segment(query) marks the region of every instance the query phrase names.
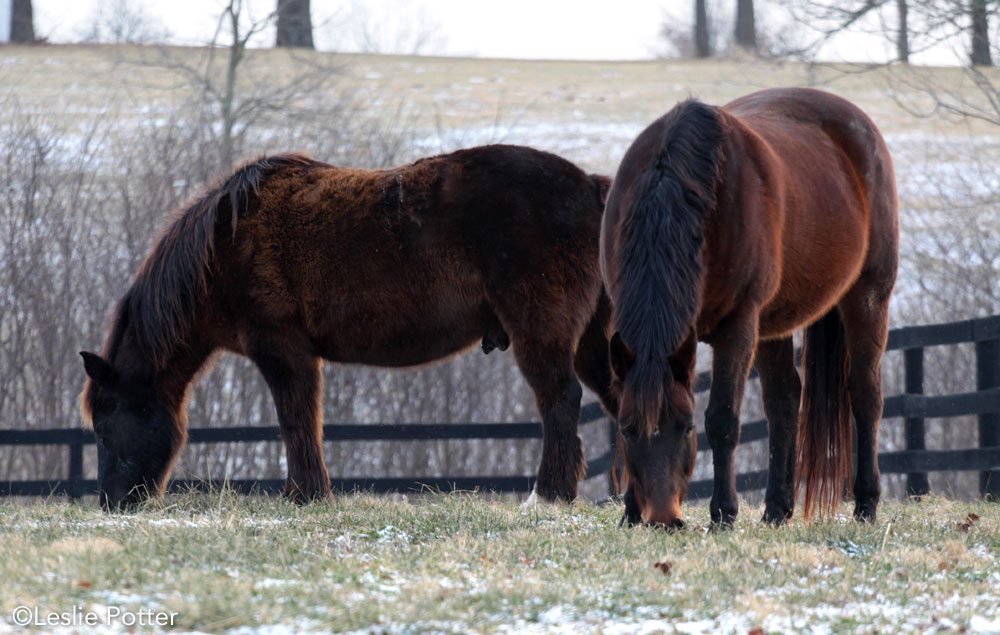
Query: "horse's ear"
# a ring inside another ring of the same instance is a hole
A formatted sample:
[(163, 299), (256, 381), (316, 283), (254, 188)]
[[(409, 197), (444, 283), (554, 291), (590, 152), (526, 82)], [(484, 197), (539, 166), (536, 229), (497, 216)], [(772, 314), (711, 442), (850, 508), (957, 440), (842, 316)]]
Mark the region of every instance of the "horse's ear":
[(113, 386), (117, 378), (117, 374), (112, 366), (99, 355), (85, 351), (81, 351), (80, 354), (83, 359), (86, 374), (95, 382), (104, 387), (109, 387)]
[(595, 174), (588, 175), (596, 189), (597, 196), (602, 207), (606, 204), (607, 198), (612, 182), (611, 178), (603, 175)]
[(609, 343), (610, 360), (613, 371), (619, 380), (624, 380), (635, 361), (636, 354), (630, 350), (623, 340), (619, 332), (615, 332)]

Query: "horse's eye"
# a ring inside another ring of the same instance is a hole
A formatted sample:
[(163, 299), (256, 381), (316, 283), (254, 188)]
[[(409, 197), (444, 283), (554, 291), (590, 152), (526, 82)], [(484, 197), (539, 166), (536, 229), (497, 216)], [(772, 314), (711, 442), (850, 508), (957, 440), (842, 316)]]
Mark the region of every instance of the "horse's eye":
[(638, 427), (634, 425), (629, 425), (619, 424), (619, 430), (623, 437), (630, 441), (634, 441), (638, 439), (639, 434)]
[(694, 420), (693, 416), (684, 419), (682, 431), (685, 438), (690, 438), (694, 433), (695, 429)]

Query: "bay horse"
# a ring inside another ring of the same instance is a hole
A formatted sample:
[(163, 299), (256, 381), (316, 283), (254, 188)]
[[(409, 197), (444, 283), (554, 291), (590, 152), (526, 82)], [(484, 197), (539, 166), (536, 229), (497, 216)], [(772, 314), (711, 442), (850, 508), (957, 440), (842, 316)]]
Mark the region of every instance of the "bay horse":
[[(717, 108), (692, 99), (683, 101), (644, 130), (627, 150), (608, 195), (601, 240), (602, 271), (614, 308), (610, 348), (627, 485), (624, 521), (682, 528), (681, 507), (697, 455), (692, 386), (697, 342), (712, 346), (712, 384), (705, 421), (706, 435), (713, 452), (714, 483), (709, 512), (714, 526), (729, 526), (738, 513), (733, 461), (740, 434), (740, 407), (752, 361), (758, 370), (769, 431), (769, 460), (764, 522), (780, 524), (792, 517), (799, 484), (804, 484), (804, 515), (833, 509), (846, 490), (852, 471), (852, 411), (857, 425), (857, 471), (853, 486), (856, 519), (874, 522), (880, 491), (876, 438), (882, 411), (881, 358), (887, 339), (889, 302), (898, 267), (898, 206), (892, 158), (873, 122), (851, 102), (824, 92), (799, 87), (759, 91)], [(792, 334), (804, 326), (804, 382), (796, 371)]]
[(188, 386), (217, 350), (245, 355), (257, 365), (273, 395), (289, 466), (283, 495), (297, 502), (328, 497), (331, 488), (322, 450), (321, 361), (405, 368), (446, 358), (482, 342), (484, 352), (512, 344), (516, 361), (535, 395), (545, 434), (535, 493), (544, 500), (574, 500), (585, 465), (577, 428), (583, 380), (614, 413), (608, 345), (611, 311), (600, 277), (598, 249), (603, 204), (611, 179), (587, 174), (561, 157), (524, 147), (493, 144), (420, 160), (400, 168), (373, 171), (335, 167), (301, 155), (275, 155), (245, 165), (178, 214), (148, 255), (118, 306), (101, 354), (81, 352), (88, 380), (81, 397), (82, 414), (98, 436), (100, 500), (106, 510), (129, 508), (147, 497), (160, 495), (186, 438)]

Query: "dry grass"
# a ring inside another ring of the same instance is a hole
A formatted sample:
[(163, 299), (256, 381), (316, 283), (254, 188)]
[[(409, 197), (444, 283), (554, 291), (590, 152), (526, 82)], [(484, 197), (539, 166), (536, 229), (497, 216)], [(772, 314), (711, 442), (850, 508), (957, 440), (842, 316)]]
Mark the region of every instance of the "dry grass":
[[(617, 530), (621, 508), (582, 505), (569, 509), (522, 512), (512, 504), (462, 496), (434, 497), (413, 502), (359, 496), (299, 509), (275, 500), (218, 495), (176, 497), (131, 516), (105, 516), (93, 508), (49, 501), (0, 505), (0, 632), (9, 629), (14, 607), (29, 604), (45, 611), (107, 606), (177, 611), (177, 629), (206, 631), (293, 632), (308, 630), (437, 631), (746, 632), (758, 627), (769, 631), (1000, 630), (996, 591), (1000, 582), (1000, 514), (996, 505), (962, 503), (936, 498), (917, 504), (888, 503), (875, 526), (860, 526), (844, 518), (776, 530), (756, 524), (761, 509), (745, 508), (735, 531), (719, 534), (693, 530), (673, 535), (645, 529)], [(345, 86), (360, 87), (366, 110), (413, 127), (409, 158), (484, 141), (524, 143), (558, 152), (594, 171), (610, 172), (637, 131), (676, 102), (692, 94), (717, 103), (767, 85), (817, 85), (858, 102), (890, 137), (904, 195), (904, 215), (923, 208), (937, 193), (920, 181), (949, 184), (947, 170), (967, 159), (964, 142), (990, 131), (985, 125), (910, 118), (886, 92), (892, 70), (859, 73), (764, 62), (541, 62), (310, 54), (309, 59), (335, 68)], [(126, 139), (131, 128), (154, 127), (190, 96), (174, 74), (160, 67), (127, 63), (151, 51), (125, 47), (0, 47), (0, 123), (27, 112), (45, 129), (57, 122), (61, 143), (111, 116)], [(258, 51), (248, 81), (265, 82), (288, 75), (305, 60), (279, 51)], [(956, 90), (965, 90), (960, 69), (912, 69)], [(705, 526), (706, 508), (689, 508), (694, 526)], [(999, 146), (983, 143), (974, 158), (990, 157)], [(174, 48), (170, 54), (193, 60), (201, 51)], [(970, 512), (982, 517), (962, 529)], [(902, 280), (924, 275), (911, 267)]]
[[(0, 631), (18, 605), (38, 606), (45, 611), (96, 610), (108, 605), (177, 612), (176, 629), (217, 631), (247, 627), (243, 632), (364, 629), (368, 632), (502, 632), (510, 629), (533, 632), (672, 632), (803, 631), (958, 630), (1000, 626), (995, 590), (1000, 582), (1000, 507), (994, 504), (963, 504), (941, 499), (884, 506), (877, 525), (859, 525), (845, 517), (776, 529), (758, 524), (759, 508), (746, 508), (733, 532), (706, 532), (706, 510), (687, 509), (694, 529), (675, 534), (643, 528), (617, 529), (621, 506), (590, 506), (522, 511), (513, 504), (460, 495), (423, 497), (413, 502), (361, 496), (343, 496), (331, 504), (297, 508), (272, 499), (242, 498), (225, 493), (171, 497), (134, 515), (108, 516), (92, 507), (49, 502), (0, 505), (0, 577), (5, 580)], [(970, 512), (981, 517), (964, 530)]]
[[(898, 107), (891, 94), (908, 94), (909, 86), (929, 79), (957, 94), (976, 92), (961, 69), (941, 68), (884, 69), (867, 71), (854, 67), (812, 67), (804, 64), (753, 60), (709, 61), (581, 62), (331, 54), (257, 50), (249, 53), (244, 83), (277, 82), (310, 65), (321, 65), (342, 78), (327, 89), (330, 100), (346, 85), (368, 87), (367, 110), (379, 113), (388, 121), (403, 116), (417, 134), (413, 155), (485, 141), (505, 140), (560, 151), (590, 169), (612, 172), (624, 147), (640, 129), (679, 100), (693, 95), (720, 104), (756, 89), (802, 84), (832, 90), (860, 104), (887, 134), (919, 131), (923, 135), (955, 135), (990, 131), (985, 124), (914, 118)], [(162, 65), (178, 61), (195, 64), (204, 57), (203, 49), (73, 45), (65, 46), (0, 48), (0, 81), (24, 105), (41, 115), (54, 115), (83, 123), (110, 111), (120, 118), (122, 125), (143, 125), (159, 111), (167, 112), (189, 93), (180, 76)]]

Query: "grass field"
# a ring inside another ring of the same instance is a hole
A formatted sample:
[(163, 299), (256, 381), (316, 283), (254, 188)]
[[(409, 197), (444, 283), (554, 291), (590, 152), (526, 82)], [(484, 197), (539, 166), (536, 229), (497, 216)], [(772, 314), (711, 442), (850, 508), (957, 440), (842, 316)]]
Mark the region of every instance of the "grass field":
[[(620, 505), (520, 510), (515, 504), (462, 495), (420, 497), (413, 501), (342, 495), (332, 503), (298, 508), (277, 500), (221, 494), (173, 496), (134, 515), (104, 515), (93, 506), (51, 502), (0, 505), (0, 631), (11, 629), (17, 606), (38, 607), (40, 613), (93, 612), (103, 620), (109, 609), (174, 613), (173, 628), (179, 631), (274, 633), (313, 631), (406, 632), (714, 633), (779, 632), (1000, 632), (1000, 505), (962, 504), (935, 498), (916, 503), (884, 505), (878, 524), (860, 526), (845, 516), (777, 529), (759, 524), (760, 508), (745, 508), (734, 531), (707, 532), (705, 508), (688, 508), (691, 529), (673, 534), (642, 528), (619, 530)], [(115, 619), (105, 630), (129, 630)]]
[[(970, 135), (996, 134), (995, 126), (941, 115), (915, 118), (898, 106), (900, 101), (931, 107), (914, 87), (931, 82), (941, 91), (965, 96), (974, 104), (984, 99), (960, 68), (893, 67), (866, 71), (859, 67), (824, 67), (792, 62), (748, 60), (610, 62), (546, 61), (339, 54), (250, 50), (242, 79), (248, 91), (255, 84), (287, 80), (310, 64), (325, 66), (338, 77), (325, 89), (330, 100), (347, 90), (360, 92), (363, 110), (390, 123), (404, 125), (412, 133), (411, 158), (459, 147), (497, 141), (524, 144), (558, 152), (589, 169), (612, 173), (626, 147), (641, 129), (680, 100), (694, 95), (710, 103), (724, 103), (752, 91), (775, 86), (812, 86), (835, 92), (859, 104), (878, 123), (898, 161), (909, 163), (927, 150), (927, 143), (961, 142), (952, 151), (957, 159), (968, 154), (963, 141)], [(159, 118), (191, 94), (184, 75), (165, 67), (178, 62), (198, 66), (204, 55), (201, 49), (69, 45), (44, 47), (2, 47), (0, 59), (0, 97), (14, 96), (18, 108), (82, 127), (102, 116), (114, 116), (117, 127), (157, 125)], [(14, 108), (0, 110), (0, 123)], [(950, 158), (934, 147), (936, 159)]]
[[(329, 504), (298, 508), (270, 499), (223, 494), (170, 497), (134, 515), (102, 515), (92, 500), (80, 506), (58, 500), (0, 503), (0, 633), (14, 629), (17, 607), (79, 619), (93, 611), (105, 631), (133, 631), (122, 618), (105, 623), (109, 610), (175, 613), (171, 626), (178, 631), (278, 634), (308, 631), (408, 632), (709, 633), (802, 632), (1000, 632), (1000, 505), (932, 498), (919, 503), (886, 503), (876, 525), (857, 525), (847, 516), (777, 529), (759, 525), (760, 508), (745, 507), (733, 532), (706, 532), (707, 507), (688, 507), (691, 529), (674, 535), (647, 529), (618, 530), (619, 505), (521, 511), (514, 503), (475, 496), (424, 496), (401, 499), (346, 495)], [(405, 160), (463, 146), (498, 141), (531, 145), (562, 154), (589, 170), (612, 173), (629, 142), (653, 119), (690, 94), (718, 104), (758, 88), (812, 84), (856, 101), (882, 128), (896, 161), (902, 200), (904, 254), (925, 238), (926, 228), (912, 221), (921, 212), (941, 213), (940, 226), (962, 230), (960, 196), (995, 192), (1000, 140), (996, 126), (944, 117), (914, 118), (899, 107), (897, 99), (920, 99), (906, 87), (929, 80), (956, 94), (977, 95), (960, 69), (837, 69), (758, 61), (546, 62), (317, 54), (308, 57), (342, 75), (328, 94), (349, 87), (366, 113), (408, 129)], [(164, 67), (133, 62), (152, 51), (126, 47), (0, 47), (0, 128), (21, 116), (59, 134), (51, 152), (71, 154), (95, 128), (102, 136), (161, 127), (192, 92)], [(255, 69), (243, 81), (264, 83), (293, 75), (303, 59), (282, 51), (251, 51)], [(905, 260), (897, 297), (915, 294), (923, 272)], [(97, 166), (115, 168), (115, 157), (99, 145)], [(196, 49), (174, 49), (169, 54), (191, 61), (201, 54)], [(55, 623), (42, 627), (67, 633), (85, 629)], [(253, 154), (298, 147), (252, 147)], [(960, 194), (944, 206), (940, 191)], [(65, 353), (78, 373), (75, 348)]]

